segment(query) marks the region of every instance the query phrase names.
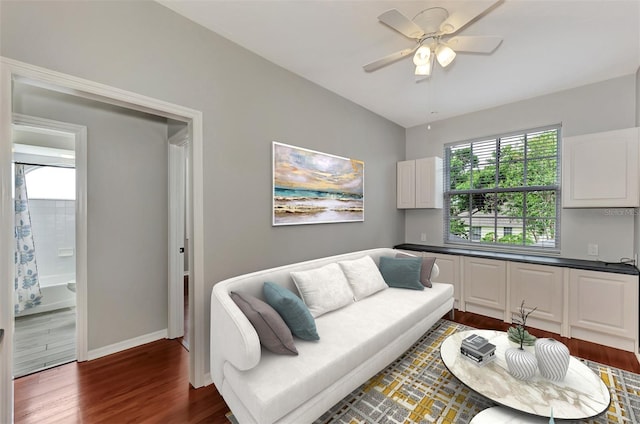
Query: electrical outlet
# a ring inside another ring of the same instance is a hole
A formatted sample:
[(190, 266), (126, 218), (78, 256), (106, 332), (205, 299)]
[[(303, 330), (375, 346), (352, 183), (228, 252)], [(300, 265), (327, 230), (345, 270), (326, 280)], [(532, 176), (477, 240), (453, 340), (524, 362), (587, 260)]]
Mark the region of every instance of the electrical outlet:
[(589, 243), (588, 246), (588, 252), (587, 252), (589, 256), (598, 256), (598, 245), (594, 243)]
[(421, 233), (421, 241), (426, 242), (427, 240), (427, 234), (425, 233)]

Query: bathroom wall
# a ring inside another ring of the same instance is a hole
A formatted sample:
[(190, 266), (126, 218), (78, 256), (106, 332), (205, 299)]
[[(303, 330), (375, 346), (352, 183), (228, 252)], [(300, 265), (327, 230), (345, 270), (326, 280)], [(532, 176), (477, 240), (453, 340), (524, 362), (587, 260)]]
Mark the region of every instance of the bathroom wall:
[(36, 253), (36, 257), (41, 286), (53, 285), (58, 282), (63, 282), (75, 279), (75, 200), (41, 199), (31, 199), (29, 200)]

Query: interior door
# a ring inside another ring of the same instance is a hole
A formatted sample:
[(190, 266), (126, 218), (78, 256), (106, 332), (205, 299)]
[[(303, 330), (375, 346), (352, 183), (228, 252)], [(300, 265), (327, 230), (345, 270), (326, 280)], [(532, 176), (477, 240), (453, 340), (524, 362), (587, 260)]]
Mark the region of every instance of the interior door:
[(169, 290), (168, 331), (168, 338), (176, 338), (184, 335), (184, 266), (185, 238), (186, 170), (186, 150), (189, 139), (187, 126), (169, 139), (169, 238), (168, 257), (169, 269), (168, 286)]

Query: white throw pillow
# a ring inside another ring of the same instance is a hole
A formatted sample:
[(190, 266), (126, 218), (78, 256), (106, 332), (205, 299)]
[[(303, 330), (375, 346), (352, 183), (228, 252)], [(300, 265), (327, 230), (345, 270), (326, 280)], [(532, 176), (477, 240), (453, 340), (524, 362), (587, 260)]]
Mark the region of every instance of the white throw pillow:
[(328, 312), (342, 307), (354, 301), (354, 295), (344, 274), (340, 266), (336, 262), (316, 269), (305, 271), (292, 271), (291, 275), (297, 288), (300, 293), (303, 300), (314, 318)]
[(377, 266), (372, 258), (368, 255), (359, 259), (339, 262), (353, 292), (356, 301), (360, 300), (388, 287)]

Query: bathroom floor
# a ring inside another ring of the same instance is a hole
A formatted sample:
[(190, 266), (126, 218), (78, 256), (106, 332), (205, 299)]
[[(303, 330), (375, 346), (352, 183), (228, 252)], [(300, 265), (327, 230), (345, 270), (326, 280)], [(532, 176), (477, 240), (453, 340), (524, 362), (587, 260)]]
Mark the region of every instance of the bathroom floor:
[(14, 347), (14, 378), (20, 377), (37, 371), (76, 360), (75, 307), (15, 318)]

